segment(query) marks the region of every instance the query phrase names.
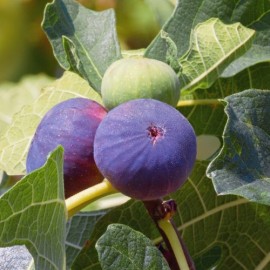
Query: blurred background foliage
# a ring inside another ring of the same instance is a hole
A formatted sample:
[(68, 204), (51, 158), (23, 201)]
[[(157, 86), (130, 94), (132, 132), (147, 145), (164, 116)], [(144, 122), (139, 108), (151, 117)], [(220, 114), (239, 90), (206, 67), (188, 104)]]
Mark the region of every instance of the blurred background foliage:
[[(38, 0), (0, 0), (0, 84), (4, 81), (9, 81), (18, 82), (25, 74), (31, 74), (44, 73), (54, 77), (60, 74), (58, 65), (53, 56), (51, 47), (47, 39), (40, 26), (42, 21), (44, 8), (47, 3), (52, 1)], [(114, 9), (116, 14), (117, 30), (120, 44), (123, 49), (136, 49), (146, 47), (153, 39), (159, 31), (161, 26), (172, 12), (174, 5), (174, 0), (78, 0), (81, 4), (93, 10), (100, 11), (110, 8)]]

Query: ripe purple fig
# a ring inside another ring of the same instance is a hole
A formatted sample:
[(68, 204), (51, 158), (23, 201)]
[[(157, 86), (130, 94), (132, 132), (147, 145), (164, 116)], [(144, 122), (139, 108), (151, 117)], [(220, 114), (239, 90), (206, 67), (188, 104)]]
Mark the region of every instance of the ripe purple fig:
[(171, 106), (159, 101), (151, 99), (137, 99), (122, 104), (110, 111), (101, 123), (97, 130), (94, 142), (94, 158), (97, 166), (103, 175), (110, 181), (113, 186), (124, 194), (133, 198), (145, 201), (157, 199), (177, 190), (186, 180), (191, 171), (195, 161), (196, 155), (196, 137), (193, 129), (189, 122), (181, 113)]
[(106, 71), (102, 80), (101, 90), (103, 102), (107, 109), (112, 109), (120, 104), (130, 100), (148, 98), (159, 100), (175, 107), (180, 97), (180, 86), (178, 77), (172, 68), (164, 62), (153, 59), (138, 57), (134, 57), (132, 58), (125, 58), (115, 61)]
[(65, 198), (69, 197), (80, 191), (98, 183), (102, 181), (103, 177), (96, 166), (93, 156), (93, 145), (95, 133), (98, 126), (108, 112), (99, 104), (89, 99), (83, 98), (73, 98), (60, 103), (50, 109), (41, 121), (32, 140), (28, 154), (26, 164), (26, 168), (28, 173), (42, 166), (45, 162), (49, 153), (59, 145), (62, 145), (64, 149), (64, 180)]

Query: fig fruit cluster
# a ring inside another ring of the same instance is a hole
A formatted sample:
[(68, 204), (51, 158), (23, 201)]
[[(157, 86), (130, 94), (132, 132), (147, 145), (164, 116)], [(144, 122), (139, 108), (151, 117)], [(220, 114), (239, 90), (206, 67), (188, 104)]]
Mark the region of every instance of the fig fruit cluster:
[(98, 183), (104, 179), (102, 175), (96, 166), (93, 155), (93, 146), (96, 130), (101, 121), (107, 113), (104, 107), (92, 100), (83, 98), (74, 98), (60, 103), (53, 107), (43, 118), (38, 126), (31, 143), (27, 158), (26, 165), (27, 173), (39, 168), (46, 162), (48, 154), (59, 145), (62, 145), (64, 149), (64, 180), (65, 198), (69, 197), (80, 191)]
[(138, 57), (133, 57), (131, 58), (125, 58), (115, 61), (106, 71), (102, 80), (101, 90), (103, 102), (107, 109), (111, 109), (119, 105), (124, 102), (135, 99), (146, 98), (156, 99), (174, 106), (176, 106), (180, 96), (180, 86), (178, 77), (172, 68), (164, 62), (153, 59)]
[(179, 83), (178, 78), (172, 69), (166, 64), (157, 60), (142, 58), (129, 58), (119, 60), (112, 64), (106, 72), (102, 81), (102, 98), (107, 110), (101, 105), (91, 100), (83, 98), (75, 98), (59, 103), (48, 112), (41, 121), (31, 143), (27, 158), (26, 167), (28, 173), (42, 166), (46, 161), (48, 154), (59, 145), (64, 146), (64, 177), (65, 197), (69, 197), (78, 192), (96, 184), (107, 178), (115, 188), (126, 195), (139, 200), (153, 200), (164, 196), (176, 190), (184, 183), (191, 171), (196, 158), (196, 138), (193, 128), (185, 117), (173, 107), (177, 104), (179, 97)]
[(129, 101), (118, 106), (109, 112), (104, 118), (97, 129), (94, 144), (94, 158), (97, 166), (103, 175), (110, 181), (113, 186), (124, 194), (133, 198), (146, 201), (161, 198), (178, 189), (186, 180), (191, 171), (195, 161), (196, 155), (196, 137), (193, 129), (189, 122), (181, 113), (171, 106), (159, 101), (152, 99), (137, 99)]

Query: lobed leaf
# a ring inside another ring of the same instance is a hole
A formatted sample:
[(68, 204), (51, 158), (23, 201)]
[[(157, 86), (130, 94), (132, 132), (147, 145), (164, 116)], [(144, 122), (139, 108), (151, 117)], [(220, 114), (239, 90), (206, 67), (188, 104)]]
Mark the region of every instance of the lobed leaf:
[(50, 108), (62, 101), (72, 98), (79, 97), (89, 98), (98, 102), (101, 103), (101, 97), (90, 87), (86, 81), (76, 74), (69, 72), (65, 72), (63, 76), (44, 89), (41, 95), (30, 105), (24, 106), (19, 113), (15, 114), (13, 118), (12, 123), (0, 139), (0, 169), (4, 170), (10, 175), (18, 175), (25, 174), (25, 162), (27, 154), (32, 138), (39, 123), (42, 118)]
[(16, 245), (24, 245), (27, 247), (34, 259), (36, 269), (48, 269), (60, 270), (65, 269), (65, 233), (66, 211), (64, 198), (63, 175), (62, 169), (63, 165), (63, 149), (60, 147), (52, 153), (43, 167), (26, 176), (8, 191), (0, 198), (0, 246), (4, 247)]
[[(80, 75), (89, 82), (89, 83), (96, 91), (100, 92), (102, 76), (111, 63), (122, 57), (121, 54), (115, 27), (115, 18), (113, 10), (108, 10), (100, 12), (95, 12), (84, 7), (77, 2), (72, 0), (55, 0), (46, 6), (42, 26), (49, 39), (52, 46), (54, 54), (59, 63), (64, 69), (76, 71)], [(74, 69), (74, 59), (81, 67)]]
[(222, 150), (210, 165), (207, 172), (209, 177), (212, 178), (215, 188), (218, 194), (234, 194), (242, 196), (252, 201), (270, 205), (270, 179), (270, 130), (269, 126), (270, 112), (269, 106), (270, 102), (270, 90), (248, 90), (230, 96), (225, 99), (227, 103), (225, 110), (228, 117), (228, 121), (223, 134), (224, 144)]

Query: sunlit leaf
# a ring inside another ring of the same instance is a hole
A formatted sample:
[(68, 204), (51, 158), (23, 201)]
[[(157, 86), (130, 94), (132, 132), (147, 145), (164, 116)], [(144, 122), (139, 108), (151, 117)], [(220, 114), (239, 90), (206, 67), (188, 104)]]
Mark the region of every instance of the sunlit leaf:
[(10, 82), (1, 84), (0, 87), (0, 134), (2, 134), (5, 130), (11, 123), (13, 114), (17, 112), (25, 105), (29, 104), (40, 95), (41, 89), (47, 85), (52, 82), (52, 78), (48, 77), (49, 76), (42, 74), (37, 75), (30, 75), (26, 76), (18, 83), (12, 83)]
[(24, 245), (27, 247), (34, 259), (36, 269), (44, 269), (65, 270), (65, 233), (66, 211), (64, 197), (63, 174), (62, 170), (63, 164), (63, 149), (60, 148), (53, 152), (44, 166), (30, 174), (26, 176), (0, 198), (0, 247), (19, 245)]
[(93, 90), (84, 79), (72, 72), (66, 72), (63, 76), (44, 89), (41, 95), (31, 104), (23, 107), (20, 112), (15, 115), (10, 126), (0, 139), (0, 168), (11, 175), (20, 175), (25, 173), (25, 163), (27, 152), (36, 129), (40, 121), (49, 109), (60, 102), (69, 99), (79, 97), (88, 98), (101, 103), (101, 98), (98, 93)]
[(244, 53), (250, 46), (255, 32), (242, 26), (241, 24), (237, 23), (230, 25), (226, 25), (217, 19), (209, 19), (209, 20), (196, 26), (191, 36), (191, 43), (190, 48), (186, 54), (181, 58), (179, 60), (181, 68), (179, 75), (182, 92), (186, 90), (191, 91), (197, 88), (207, 88), (211, 86), (230, 62)]

